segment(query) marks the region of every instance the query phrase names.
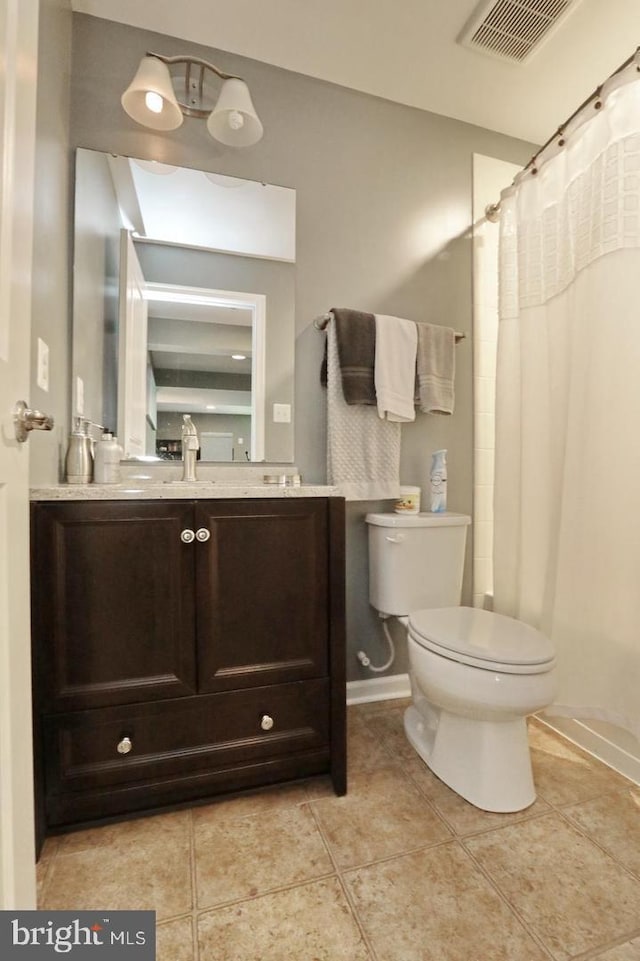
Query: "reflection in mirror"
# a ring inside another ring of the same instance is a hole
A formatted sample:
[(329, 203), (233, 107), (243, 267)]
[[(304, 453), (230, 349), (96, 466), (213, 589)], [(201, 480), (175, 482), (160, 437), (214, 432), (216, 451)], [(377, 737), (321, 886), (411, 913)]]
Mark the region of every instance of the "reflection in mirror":
[(179, 459), (182, 413), (191, 413), (200, 435), (202, 460), (293, 462), (293, 426), (291, 421), (273, 423), (273, 404), (293, 410), (295, 190), (78, 149), (76, 160), (76, 194), (74, 262), (73, 411), (117, 431), (126, 458)]

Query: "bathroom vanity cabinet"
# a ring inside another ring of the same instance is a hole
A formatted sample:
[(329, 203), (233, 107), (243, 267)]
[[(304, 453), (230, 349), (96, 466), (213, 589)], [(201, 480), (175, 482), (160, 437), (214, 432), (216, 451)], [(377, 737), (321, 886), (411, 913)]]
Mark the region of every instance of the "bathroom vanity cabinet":
[(284, 499), (252, 499), (38, 502), (32, 506), (34, 717), (37, 809), (40, 833), (208, 798), (216, 794), (329, 772), (337, 794), (346, 792), (345, 746), (344, 500), (338, 497)]

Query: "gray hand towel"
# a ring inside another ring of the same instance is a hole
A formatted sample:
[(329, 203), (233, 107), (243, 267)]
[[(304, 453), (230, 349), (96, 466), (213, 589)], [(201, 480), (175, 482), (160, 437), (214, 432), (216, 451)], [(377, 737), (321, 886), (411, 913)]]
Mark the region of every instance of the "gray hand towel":
[[(375, 320), (373, 314), (344, 308), (332, 308), (333, 320), (335, 327), (343, 393), (346, 403), (351, 405), (360, 404), (376, 406), (376, 397), (374, 379), (375, 353)], [(322, 383), (326, 382), (325, 373), (325, 363), (321, 375)]]
[(417, 400), (419, 408), (422, 412), (452, 414), (454, 409), (455, 345), (455, 331), (451, 328), (435, 325), (418, 323), (417, 374)]

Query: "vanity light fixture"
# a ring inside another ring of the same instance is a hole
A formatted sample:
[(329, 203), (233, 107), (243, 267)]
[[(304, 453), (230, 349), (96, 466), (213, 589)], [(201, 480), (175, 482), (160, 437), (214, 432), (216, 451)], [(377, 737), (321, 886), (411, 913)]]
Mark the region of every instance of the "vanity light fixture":
[[(206, 120), (208, 132), (215, 139), (228, 146), (249, 146), (258, 142), (263, 134), (263, 126), (255, 110), (247, 84), (241, 78), (225, 73), (212, 64), (199, 58), (182, 56), (168, 57), (148, 52), (142, 59), (133, 80), (121, 98), (123, 109), (136, 122), (152, 129), (166, 131), (177, 129), (183, 122), (185, 116)], [(211, 90), (209, 79), (211, 74), (223, 81), (217, 100), (215, 90)]]

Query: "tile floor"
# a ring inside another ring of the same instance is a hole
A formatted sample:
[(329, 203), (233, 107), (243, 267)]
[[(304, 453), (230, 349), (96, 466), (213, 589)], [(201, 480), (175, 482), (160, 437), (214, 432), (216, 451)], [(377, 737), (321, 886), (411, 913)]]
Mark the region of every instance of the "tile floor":
[(48, 839), (38, 868), (40, 907), (48, 909), (156, 909), (158, 961), (564, 961), (640, 961), (640, 789), (533, 721), (529, 729), (539, 799), (527, 811), (503, 816), (479, 811), (458, 797), (432, 775), (405, 741), (402, 726), (403, 701), (375, 703), (349, 709), (349, 794), (337, 799), (324, 779), (225, 800), (207, 806)]

